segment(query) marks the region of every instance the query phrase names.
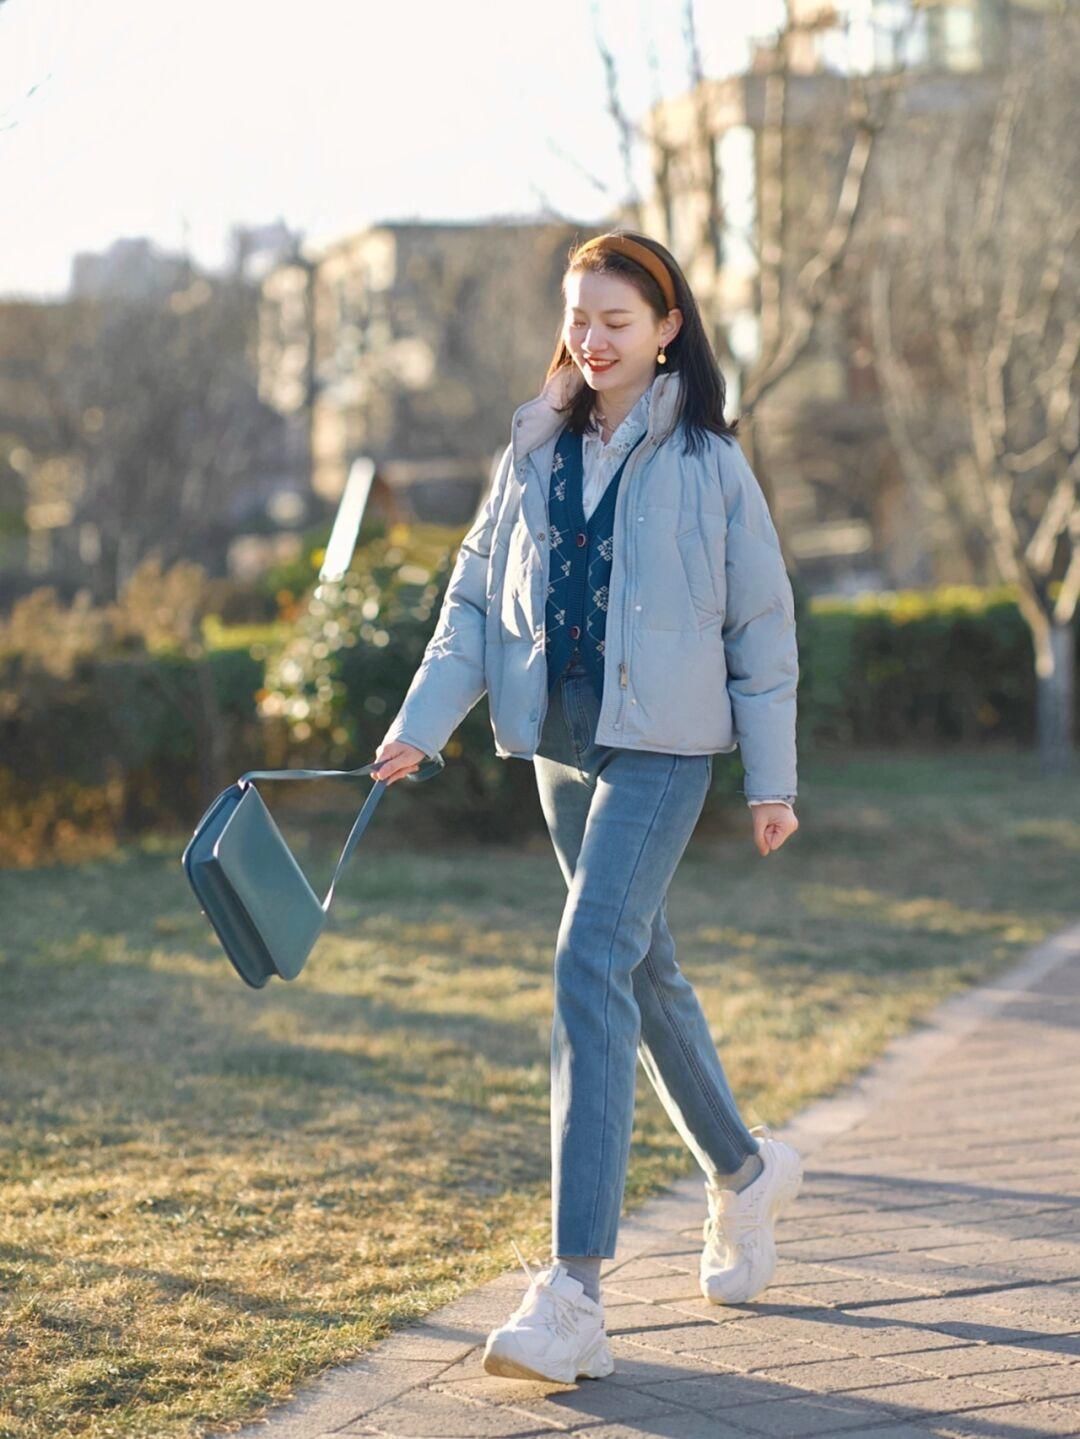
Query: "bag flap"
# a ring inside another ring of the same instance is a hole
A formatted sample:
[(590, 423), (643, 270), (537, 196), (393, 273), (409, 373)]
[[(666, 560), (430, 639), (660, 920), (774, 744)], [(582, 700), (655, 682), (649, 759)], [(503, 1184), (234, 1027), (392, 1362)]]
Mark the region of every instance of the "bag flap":
[(270, 951), (278, 968), (285, 977), (292, 977), (286, 970), (299, 969), (326, 922), (325, 912), (256, 788), (249, 783), (214, 845), (214, 854), (222, 872)]
[(217, 838), (242, 795), (240, 787), (234, 784), (219, 794), (207, 808), (194, 830), (183, 852), (182, 863), (193, 884), (197, 868), (211, 858)]

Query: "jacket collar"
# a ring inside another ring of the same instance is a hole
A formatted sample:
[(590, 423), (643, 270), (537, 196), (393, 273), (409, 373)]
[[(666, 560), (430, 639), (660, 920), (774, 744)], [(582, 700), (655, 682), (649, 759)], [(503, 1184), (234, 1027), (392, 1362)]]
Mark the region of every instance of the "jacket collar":
[[(565, 416), (558, 410), (586, 383), (576, 365), (571, 364), (559, 371), (547, 381), (539, 395), (523, 404), (514, 412), (511, 441), (514, 463), (519, 466), (524, 457), (552, 438), (565, 424)], [(657, 374), (651, 386), (646, 437), (663, 436), (670, 430), (682, 394), (682, 379), (678, 371), (664, 371)]]

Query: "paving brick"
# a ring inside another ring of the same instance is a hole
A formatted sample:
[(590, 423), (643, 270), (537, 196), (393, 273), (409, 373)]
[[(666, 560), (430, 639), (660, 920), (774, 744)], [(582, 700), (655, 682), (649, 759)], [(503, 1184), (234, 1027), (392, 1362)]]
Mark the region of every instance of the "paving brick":
[(1080, 1410), (1080, 1364), (1068, 1363), (1048, 1366), (1030, 1366), (1017, 1369), (988, 1371), (983, 1381), (994, 1390), (1013, 1398), (1048, 1399), (1056, 1398), (1069, 1401), (1068, 1406)]
[(1030, 1335), (1018, 1347), (1022, 1347), (1033, 1353), (1043, 1353), (1050, 1355), (1080, 1358), (1080, 1332), (1074, 1332), (1059, 1334)]
[(1015, 1346), (979, 1343), (968, 1343), (927, 1350), (911, 1351), (896, 1356), (894, 1360), (913, 1372), (938, 1375), (945, 1378), (998, 1373), (1041, 1367), (1052, 1367), (1061, 1363), (1061, 1356)]
[(636, 1327), (623, 1331), (608, 1326), (608, 1331), (613, 1341), (623, 1338), (642, 1341), (652, 1348), (678, 1354), (692, 1353), (698, 1350), (712, 1351), (722, 1356), (730, 1340), (726, 1342), (717, 1325), (708, 1323), (681, 1322), (675, 1325), (670, 1324), (647, 1327)]
[(728, 1416), (726, 1411), (744, 1406), (814, 1394), (814, 1390), (798, 1385), (778, 1382), (768, 1377), (733, 1374), (669, 1378), (643, 1387), (656, 1398), (662, 1398), (710, 1413), (721, 1413), (739, 1423), (737, 1416)]
[[(403, 1439), (522, 1439), (526, 1436), (559, 1432), (551, 1420), (527, 1410), (519, 1410), (506, 1406), (469, 1402), (429, 1389), (416, 1389), (364, 1416), (363, 1425), (353, 1426), (353, 1431), (399, 1436)], [(337, 1432), (348, 1435), (351, 1426), (346, 1425)]]
[(652, 1414), (645, 1424), (604, 1424), (579, 1431), (583, 1439), (642, 1439), (645, 1435), (650, 1439), (748, 1439), (748, 1431), (713, 1416), (704, 1416), (696, 1411), (680, 1409), (662, 1414)]
[(677, 1407), (677, 1396), (665, 1394), (662, 1386), (655, 1390), (647, 1386), (614, 1385), (603, 1382), (584, 1382), (571, 1386), (556, 1386), (527, 1381), (483, 1375), (479, 1378), (450, 1381), (441, 1380), (431, 1388), (431, 1393), (443, 1393), (455, 1399), (506, 1409), (550, 1423), (553, 1428), (571, 1430), (601, 1421), (620, 1422), (648, 1419), (650, 1414), (665, 1414)]
[(618, 1294), (649, 1301), (681, 1300), (688, 1301), (702, 1298), (696, 1275), (669, 1271), (662, 1275), (640, 1278), (633, 1276), (617, 1275), (602, 1288), (606, 1306), (609, 1295)]
[[(942, 1292), (951, 1286), (967, 1282), (966, 1275), (977, 1273), (974, 1269), (966, 1269), (957, 1280), (952, 1266), (938, 1265), (926, 1258), (923, 1253), (899, 1250), (858, 1259), (832, 1261), (826, 1266), (821, 1266), (821, 1274), (840, 1278), (873, 1280), (878, 1282), (889, 1280), (899, 1285), (908, 1284), (915, 1293), (931, 1297)], [(984, 1279), (987, 1284), (995, 1282), (993, 1272), (987, 1272)]]
[(868, 1439), (927, 1439), (940, 1433), (932, 1421), (927, 1421), (927, 1427), (905, 1421), (901, 1421), (897, 1423), (888, 1423), (866, 1431)]
[(841, 1362), (853, 1357), (842, 1349), (831, 1348), (824, 1345), (789, 1340), (778, 1346), (763, 1346), (759, 1344), (733, 1347), (724, 1352), (724, 1359), (731, 1365), (748, 1374), (767, 1374), (777, 1367), (789, 1367), (794, 1370), (804, 1365), (814, 1365), (825, 1362)]
[(885, 1323), (914, 1325), (963, 1338), (980, 1339), (996, 1342), (1010, 1342), (1039, 1333), (1046, 1334), (1069, 1332), (1073, 1326), (1068, 1319), (1061, 1319), (1048, 1315), (1040, 1315), (1038, 1325), (1025, 1321), (1022, 1315), (1012, 1314), (998, 1303), (977, 1296), (957, 1297), (943, 1296), (885, 1305), (870, 1305), (857, 1311), (845, 1311), (869, 1322), (879, 1320)]
[(900, 1325), (839, 1311), (819, 1310), (801, 1314), (762, 1315), (754, 1320), (755, 1329), (737, 1334), (740, 1344), (752, 1334), (756, 1336), (763, 1354), (774, 1353), (782, 1357), (790, 1344), (799, 1343), (815, 1346), (839, 1356), (866, 1354), (887, 1356), (892, 1353), (935, 1346), (943, 1347), (957, 1344), (956, 1337), (917, 1325)]
[(913, 1376), (896, 1383), (890, 1382), (877, 1387), (872, 1392), (860, 1391), (859, 1397), (902, 1410), (905, 1417), (911, 1420), (924, 1417), (963, 1411), (995, 1403), (995, 1391), (982, 1381), (983, 1376), (961, 1378), (918, 1378)]
[(893, 1245), (884, 1245), (873, 1236), (839, 1236), (826, 1238), (802, 1240), (790, 1237), (788, 1225), (786, 1221), (777, 1231), (777, 1248), (780, 1261), (813, 1264), (854, 1263), (870, 1257), (891, 1255), (896, 1251)]
[(872, 1433), (878, 1425), (904, 1417), (886, 1406), (865, 1402), (861, 1399), (842, 1395), (809, 1395), (742, 1406), (723, 1415), (727, 1421), (732, 1419), (752, 1433), (774, 1436), (778, 1439), (807, 1439), (816, 1435), (830, 1435), (848, 1432)]
[(790, 1287), (778, 1268), (777, 1278), (767, 1292), (771, 1306), (796, 1301), (803, 1305), (818, 1307), (822, 1305), (835, 1308), (865, 1307), (870, 1304), (880, 1305), (893, 1301), (905, 1301), (925, 1297), (926, 1291), (924, 1286), (913, 1284), (902, 1284), (874, 1275), (848, 1275)]
[(696, 1276), (698, 1272), (701, 1252), (700, 1240), (692, 1251), (681, 1252), (666, 1250), (658, 1257), (662, 1258), (664, 1266), (669, 1273), (679, 1273)]
[(437, 1323), (422, 1323), (409, 1326), (393, 1334), (380, 1344), (378, 1352), (379, 1359), (396, 1359), (413, 1361), (440, 1360), (450, 1364), (474, 1348), (477, 1342), (475, 1334), (463, 1332), (455, 1326)]
[(332, 1370), (295, 1398), (271, 1411), (264, 1420), (257, 1420), (231, 1435), (229, 1439), (315, 1439), (324, 1432), (356, 1419), (399, 1395), (412, 1392), (439, 1374), (446, 1366), (446, 1361), (410, 1361), (382, 1356), (373, 1351), (371, 1355)]
[(1077, 1416), (1049, 1403), (1030, 1403), (1022, 1401), (1014, 1404), (982, 1408), (966, 1416), (951, 1416), (932, 1431), (946, 1439), (1036, 1439), (1040, 1436), (1066, 1436), (1070, 1439), (1075, 1439), (1078, 1432)]
[[(669, 1276), (674, 1268), (675, 1272), (684, 1272), (682, 1266), (669, 1264), (664, 1257), (646, 1255), (641, 1257), (622, 1261), (601, 1270), (601, 1283), (605, 1290), (612, 1284), (620, 1284), (628, 1280), (642, 1281), (652, 1278)], [(694, 1251), (695, 1266), (698, 1251)]]
[[(1072, 1327), (1080, 1317), (1080, 1302), (1074, 1288), (1064, 1284), (1042, 1283), (1013, 1288), (1014, 1281), (1009, 1281), (1009, 1287), (1003, 1286), (984, 1296), (984, 1302), (1016, 1320), (1020, 1319), (1037, 1321), (1039, 1327)], [(1048, 1321), (1057, 1321), (1057, 1326), (1051, 1326)]]
[(722, 1317), (728, 1312), (720, 1310), (701, 1299), (694, 1313), (684, 1313), (682, 1307), (676, 1308), (668, 1304), (656, 1304), (649, 1302), (635, 1302), (622, 1305), (609, 1316), (605, 1313), (607, 1331), (611, 1334), (682, 1327), (687, 1328), (702, 1324), (716, 1325), (735, 1321)]
[(778, 1384), (819, 1393), (824, 1392), (844, 1393), (885, 1385), (911, 1382), (920, 1378), (918, 1372), (879, 1357), (863, 1355), (844, 1359), (819, 1357), (815, 1362), (777, 1365), (757, 1372), (760, 1376)]
[(698, 1377), (718, 1372), (741, 1372), (738, 1368), (722, 1361), (714, 1349), (683, 1353), (650, 1348), (646, 1336), (641, 1339), (616, 1339), (610, 1342), (616, 1365), (615, 1372), (605, 1380), (606, 1384), (632, 1388), (680, 1377)]

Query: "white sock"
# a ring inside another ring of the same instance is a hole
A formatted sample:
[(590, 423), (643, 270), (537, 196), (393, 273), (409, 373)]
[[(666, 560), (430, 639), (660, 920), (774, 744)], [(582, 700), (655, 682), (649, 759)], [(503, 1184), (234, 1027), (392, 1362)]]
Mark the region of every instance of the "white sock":
[(710, 1180), (716, 1187), (729, 1189), (739, 1192), (755, 1180), (763, 1170), (763, 1162), (759, 1153), (755, 1152), (747, 1157), (739, 1169), (726, 1173), (716, 1172)]
[(600, 1271), (603, 1261), (603, 1256), (560, 1256), (555, 1257), (555, 1262), (562, 1264), (572, 1276), (583, 1285), (586, 1295), (596, 1303), (600, 1303), (600, 1289), (599, 1285)]

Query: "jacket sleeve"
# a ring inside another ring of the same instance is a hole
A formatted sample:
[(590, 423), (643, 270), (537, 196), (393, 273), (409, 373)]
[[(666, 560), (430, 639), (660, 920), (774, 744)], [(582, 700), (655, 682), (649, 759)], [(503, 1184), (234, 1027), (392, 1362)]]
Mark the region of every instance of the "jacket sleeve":
[(747, 799), (797, 796), (796, 718), (799, 670), (793, 594), (777, 535), (763, 491), (736, 440), (720, 440), (720, 469), (727, 519), (726, 546), (726, 606), (723, 635), (734, 726), (744, 770), (744, 794)]
[(398, 712), (382, 741), (402, 740), (433, 756), (440, 750), (485, 692), (486, 577), (495, 523), (510, 468), (512, 448), (508, 445), (495, 469), (486, 500), (461, 543), (442, 603), (437, 624)]

